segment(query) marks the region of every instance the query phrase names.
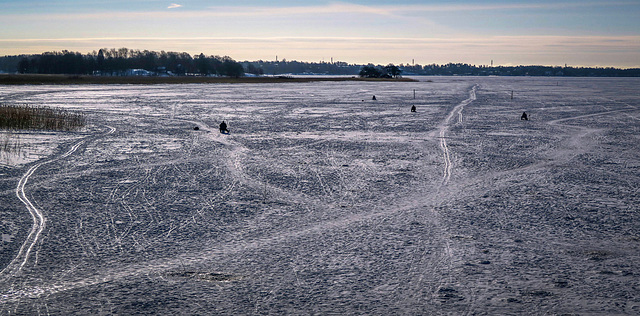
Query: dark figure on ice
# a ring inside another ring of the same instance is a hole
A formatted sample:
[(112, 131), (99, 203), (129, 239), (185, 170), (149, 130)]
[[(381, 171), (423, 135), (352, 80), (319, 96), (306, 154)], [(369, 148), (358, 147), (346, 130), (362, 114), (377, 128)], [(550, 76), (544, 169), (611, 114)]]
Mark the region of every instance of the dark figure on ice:
[(372, 100), (376, 100), (375, 94), (374, 96), (373, 94)]
[(527, 112), (523, 112), (522, 117), (521, 115), (521, 120), (528, 120), (528, 117), (526, 113)]
[(224, 134), (228, 134), (229, 132), (228, 128), (227, 130), (227, 125), (224, 121), (220, 124), (219, 129), (220, 127), (220, 132)]
[(412, 105), (411, 110), (411, 112), (416, 112), (416, 109), (415, 105)]

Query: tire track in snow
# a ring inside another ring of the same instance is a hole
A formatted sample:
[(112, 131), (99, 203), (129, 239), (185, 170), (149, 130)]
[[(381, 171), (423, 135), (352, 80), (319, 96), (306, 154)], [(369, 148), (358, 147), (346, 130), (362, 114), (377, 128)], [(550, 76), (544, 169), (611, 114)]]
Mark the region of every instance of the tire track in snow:
[[(0, 276), (7, 275), (15, 275), (21, 271), (28, 261), (31, 253), (45, 227), (46, 219), (41, 210), (37, 208), (27, 196), (25, 191), (25, 187), (29, 179), (39, 167), (67, 157), (74, 153), (79, 147), (87, 141), (87, 137), (72, 146), (68, 151), (61, 155), (52, 159), (37, 163), (28, 169), (26, 173), (21, 177), (15, 191), (17, 197), (27, 208), (32, 217), (33, 223), (30, 231), (14, 259), (0, 272)], [(103, 135), (113, 134), (116, 129), (107, 125), (110, 130)]]
[[(452, 124), (454, 117), (458, 117), (454, 124), (459, 124), (463, 122), (463, 118), (462, 111), (465, 106), (476, 100), (476, 93), (477, 85), (474, 85), (469, 92), (469, 97), (454, 107), (444, 121), (439, 124), (439, 133), (440, 145), (442, 152), (444, 164), (443, 176), (441, 186), (447, 185), (451, 177), (453, 165), (451, 159), (450, 151), (448, 147), (446, 134)], [(434, 261), (430, 263), (430, 270), (428, 274), (435, 276), (437, 275), (436, 271), (452, 271), (456, 255), (456, 249), (454, 249), (447, 235), (447, 230), (441, 222), (439, 213), (431, 206), (432, 224), (441, 233), (437, 233), (439, 241), (444, 246), (441, 250), (442, 257), (440, 261)], [(455, 287), (451, 272), (438, 278), (434, 278), (430, 285), (430, 289), (434, 297), (440, 296), (443, 289), (447, 290)], [(462, 187), (452, 187), (445, 191), (438, 191), (434, 197), (441, 197), (436, 199), (441, 200), (448, 199), (451, 193), (457, 190), (467, 191)], [(419, 281), (416, 286), (423, 288), (426, 286)]]
[(446, 133), (450, 126), (450, 122), (457, 114), (457, 123), (462, 123), (463, 120), (462, 111), (464, 107), (469, 104), (476, 99), (476, 91), (477, 85), (474, 85), (469, 93), (469, 97), (454, 107), (447, 117), (439, 126), (439, 132), (440, 146), (443, 152), (444, 168), (442, 183), (444, 185), (446, 185), (450, 179), (452, 170), (452, 163), (449, 150), (446, 139)]
[[(54, 282), (47, 286), (29, 289), (22, 289), (8, 294), (13, 300), (22, 297), (37, 297), (65, 291), (76, 288), (92, 286), (132, 276), (160, 274), (178, 267), (201, 264), (211, 261), (214, 257), (269, 247), (280, 243), (290, 241), (305, 236), (320, 234), (326, 231), (343, 229), (355, 223), (364, 222), (398, 213), (415, 209), (416, 205), (427, 206), (437, 205), (443, 198), (451, 194), (451, 189), (437, 194), (421, 197), (418, 201), (413, 200), (405, 205), (391, 209), (384, 208), (375, 210), (366, 214), (351, 214), (328, 220), (323, 220), (308, 226), (299, 227), (283, 232), (274, 232), (248, 238), (239, 231), (237, 237), (202, 250), (197, 252), (179, 254), (174, 257), (166, 257), (132, 264), (122, 267), (101, 271), (91, 276), (86, 276), (73, 280)], [(231, 171), (232, 186), (238, 183), (251, 183), (263, 186), (258, 180), (250, 178), (242, 169), (238, 162), (248, 149), (237, 143), (227, 136), (223, 137), (218, 137), (215, 129), (200, 121), (187, 119), (175, 118), (171, 120), (186, 122), (197, 125), (202, 132), (206, 132), (205, 138), (229, 147), (229, 156), (227, 168)], [(441, 145), (445, 159), (445, 176), (442, 181), (446, 184), (450, 177), (452, 165), (450, 155), (445, 136), (450, 125), (462, 122), (462, 111), (464, 107), (476, 99), (474, 86), (469, 92), (469, 97), (454, 107), (447, 117), (439, 126), (441, 138)], [(433, 264), (434, 272), (440, 269), (451, 270), (451, 258), (455, 256), (453, 248), (446, 235), (442, 235), (440, 241), (443, 245), (442, 252), (444, 259)], [(440, 288), (453, 282), (450, 276), (437, 282), (434, 294)], [(321, 205), (325, 203), (296, 196), (315, 205)], [(284, 194), (288, 193), (268, 185), (269, 189)], [(440, 227), (439, 221), (436, 217), (431, 224)], [(454, 192), (461, 189), (453, 187)], [(457, 116), (457, 122), (452, 122)]]
[[(213, 244), (198, 251), (178, 254), (174, 256), (136, 262), (115, 268), (102, 269), (90, 275), (70, 280), (53, 280), (49, 283), (27, 288), (13, 289), (0, 294), (4, 296), (5, 302), (19, 301), (25, 298), (36, 298), (79, 288), (94, 286), (135, 276), (158, 277), (169, 271), (190, 266), (201, 265), (216, 261), (216, 257), (255, 251), (275, 246), (282, 243), (291, 242), (304, 236), (319, 236), (329, 231), (342, 230), (356, 223), (368, 222), (372, 220), (391, 215), (410, 211), (425, 205), (431, 206), (439, 204), (452, 191), (423, 196), (416, 200), (409, 201), (392, 209), (382, 207), (366, 214), (351, 214), (336, 218), (298, 227), (294, 229), (269, 233), (259, 236), (246, 237), (246, 231), (239, 231), (233, 234), (224, 242)], [(452, 269), (450, 259), (455, 255), (447, 237), (443, 237), (438, 241), (444, 243), (441, 257), (431, 264), (431, 268), (436, 271), (445, 266), (447, 271)], [(446, 276), (437, 281), (436, 290), (447, 284), (453, 283), (450, 276)], [(454, 191), (459, 190), (463, 191), (463, 188), (453, 188)], [(435, 221), (433, 225), (440, 225)]]
[(596, 116), (600, 116), (610, 114), (621, 112), (628, 112), (636, 110), (637, 109), (619, 109), (617, 110), (612, 110), (581, 115), (568, 117), (549, 121), (547, 123), (551, 125), (560, 125), (572, 127), (577, 127), (579, 126), (569, 125), (559, 124), (557, 123), (573, 120), (592, 117)]

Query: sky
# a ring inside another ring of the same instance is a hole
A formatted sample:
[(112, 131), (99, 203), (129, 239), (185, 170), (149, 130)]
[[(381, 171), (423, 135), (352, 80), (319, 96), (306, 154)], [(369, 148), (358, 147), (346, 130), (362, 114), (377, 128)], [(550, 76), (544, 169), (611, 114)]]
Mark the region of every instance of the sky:
[(355, 0), (338, 1), (252, 0), (221, 1), (217, 0), (0, 0), (0, 56), (38, 53), (66, 50), (87, 53), (104, 48), (126, 48), (143, 50), (188, 52), (194, 54), (229, 56), (238, 61), (272, 60), (279, 59), (318, 62), (340, 61), (361, 64), (429, 64), (464, 63), (476, 65), (527, 65), (640, 68), (640, 1), (588, 0), (523, 1), (515, 0), (464, 1), (418, 0), (373, 1)]

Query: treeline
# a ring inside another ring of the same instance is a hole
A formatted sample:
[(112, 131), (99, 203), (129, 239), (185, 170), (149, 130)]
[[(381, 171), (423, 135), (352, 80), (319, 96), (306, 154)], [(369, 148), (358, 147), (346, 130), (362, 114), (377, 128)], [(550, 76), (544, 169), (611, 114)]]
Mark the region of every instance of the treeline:
[(142, 69), (147, 71), (146, 75), (211, 75), (235, 77), (244, 76), (244, 69), (241, 65), (228, 56), (206, 56), (202, 54), (194, 56), (184, 52), (160, 52), (144, 50), (132, 50), (125, 48), (118, 49), (101, 49), (88, 54), (67, 51), (57, 52), (48, 52), (36, 55), (8, 56), (0, 59), (0, 64), (5, 66), (11, 61), (18, 61), (14, 71), (10, 69), (6, 72), (13, 72), (37, 74), (69, 74), (120, 75), (130, 75), (132, 69)]
[(310, 62), (288, 61), (283, 59), (282, 61), (246, 61), (242, 62), (246, 72), (258, 75), (306, 74), (337, 75), (358, 75), (364, 77), (396, 77), (400, 74), (405, 75), (471, 76), (556, 76), (579, 77), (640, 77), (640, 68), (624, 69), (609, 67), (604, 68), (596, 67), (587, 67), (531, 66), (479, 66), (462, 63), (450, 63), (442, 65), (435, 64), (423, 65), (415, 64), (385, 65), (387, 66), (368, 64), (369, 65), (350, 64), (339, 62), (330, 63), (326, 62)]
[(246, 72), (257, 75), (270, 75), (293, 74), (326, 75), (357, 75), (363, 66), (355, 64), (348, 64), (344, 62), (313, 62), (289, 61), (285, 59), (279, 61), (265, 61), (261, 60), (255, 61), (246, 61), (242, 62)]
[(368, 64), (370, 65), (363, 66), (359, 73), (359, 76), (365, 78), (397, 78), (401, 75), (402, 71), (398, 66), (391, 64), (383, 67), (381, 66), (376, 66), (372, 64)]
[(244, 61), (240, 63), (227, 56), (207, 56), (203, 54), (193, 56), (187, 53), (168, 52), (160, 51), (121, 49), (103, 49), (87, 54), (67, 51), (57, 52), (49, 52), (37, 55), (6, 56), (0, 58), (0, 71), (11, 73), (62, 74), (129, 75), (140, 75), (140, 72), (131, 74), (130, 69), (143, 69), (151, 73), (141, 73), (147, 75), (197, 75), (239, 77), (247, 73), (258, 75), (305, 74), (314, 75), (338, 75), (391, 76), (396, 77), (398, 73), (403, 75), (478, 76), (534, 76), (613, 77), (640, 77), (640, 68), (624, 69), (609, 67), (604, 68), (596, 67), (513, 66), (479, 66), (461, 63), (450, 63), (442, 65), (432, 64), (427, 65), (411, 64), (401, 64), (392, 69), (388, 66), (350, 64), (343, 62), (309, 62), (281, 60), (282, 61)]
[(624, 69), (609, 67), (605, 68), (577, 67), (541, 66), (478, 66), (461, 63), (450, 63), (443, 65), (432, 64), (428, 65), (400, 65), (404, 75), (435, 75), (448, 76), (452, 75), (467, 76), (556, 76), (579, 77), (636, 77), (640, 76), (640, 68)]

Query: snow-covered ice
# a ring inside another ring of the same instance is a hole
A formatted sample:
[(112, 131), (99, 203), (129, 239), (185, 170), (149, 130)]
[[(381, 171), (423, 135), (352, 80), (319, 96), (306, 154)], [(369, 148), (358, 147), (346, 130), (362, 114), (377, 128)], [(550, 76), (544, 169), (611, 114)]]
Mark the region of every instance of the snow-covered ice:
[[(21, 150), (10, 153), (24, 158), (0, 160), (0, 314), (252, 314), (373, 314), (377, 315), (494, 314), (640, 314), (640, 131), (640, 80), (633, 78), (428, 77), (419, 82), (331, 82), (260, 84), (65, 86), (5, 86), (0, 92), (0, 103), (55, 106), (85, 112), (90, 126), (79, 132), (32, 132), (16, 134)], [(232, 134), (220, 135), (217, 125), (225, 119)], [(521, 112), (527, 112), (531, 120), (520, 121)]]

